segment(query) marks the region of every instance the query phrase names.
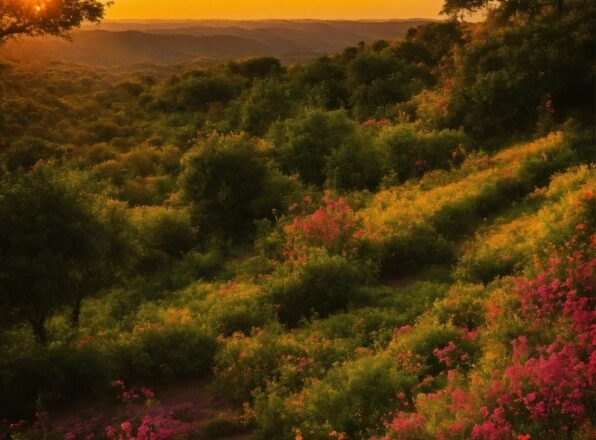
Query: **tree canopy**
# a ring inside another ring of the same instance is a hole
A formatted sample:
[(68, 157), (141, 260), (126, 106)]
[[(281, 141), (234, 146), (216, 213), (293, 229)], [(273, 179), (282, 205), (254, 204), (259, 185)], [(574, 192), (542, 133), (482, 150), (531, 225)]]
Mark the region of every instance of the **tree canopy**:
[(50, 165), (41, 164), (28, 174), (19, 173), (2, 177), (0, 181), (0, 241), (0, 305), (11, 315), (28, 321), (40, 343), (45, 344), (47, 340), (44, 324), (50, 313), (63, 306), (73, 305), (73, 324), (77, 324), (82, 297), (101, 289), (116, 270), (112, 265), (123, 267), (123, 257), (128, 248), (120, 232), (122, 223), (110, 205), (100, 211), (79, 173), (66, 172)]
[(97, 23), (104, 17), (106, 6), (111, 5), (111, 1), (104, 2), (97, 0), (3, 0), (0, 4), (0, 43), (11, 37), (20, 35), (35, 36), (51, 35), (60, 36), (66, 36), (70, 30), (79, 26), (86, 21)]
[(590, 3), (585, 0), (497, 0), (493, 1), (489, 0), (446, 0), (443, 9), (443, 13), (450, 14), (458, 14), (463, 11), (475, 12), (487, 8), (491, 9), (496, 12), (496, 16), (502, 19), (506, 19), (519, 16), (536, 17), (544, 14), (548, 15), (554, 13), (558, 15), (571, 11), (584, 8)]

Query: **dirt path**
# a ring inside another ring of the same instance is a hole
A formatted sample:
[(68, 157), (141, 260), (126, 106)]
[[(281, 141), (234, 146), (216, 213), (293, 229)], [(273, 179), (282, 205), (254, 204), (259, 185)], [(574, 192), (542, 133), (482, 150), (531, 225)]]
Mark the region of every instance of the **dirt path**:
[(406, 287), (412, 284), (419, 279), (418, 277), (413, 275), (406, 275), (404, 276), (396, 277), (385, 280), (385, 284), (393, 288), (397, 289)]
[(212, 391), (207, 380), (183, 381), (153, 389), (155, 399), (140, 397), (133, 402), (119, 403), (113, 401), (101, 401), (80, 404), (52, 412), (49, 416), (50, 427), (63, 437), (72, 432), (76, 438), (86, 438), (88, 434), (93, 433), (96, 439), (103, 438), (107, 427), (111, 426), (117, 428), (125, 421), (133, 420), (140, 421), (143, 417), (162, 418), (174, 421), (172, 427), (184, 423), (190, 438), (197, 440), (250, 440), (250, 435), (241, 422), (241, 410), (232, 407)]

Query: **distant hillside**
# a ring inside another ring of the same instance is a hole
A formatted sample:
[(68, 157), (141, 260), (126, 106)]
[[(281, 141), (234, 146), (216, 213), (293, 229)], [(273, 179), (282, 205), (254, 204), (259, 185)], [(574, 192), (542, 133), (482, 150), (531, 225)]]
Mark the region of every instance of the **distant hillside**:
[(11, 42), (0, 49), (0, 56), (10, 59), (53, 61), (57, 60), (99, 66), (123, 66), (144, 63), (168, 64), (202, 60), (221, 60), (264, 55), (275, 56), (286, 62), (306, 61), (328, 53), (336, 52), (361, 41), (370, 42), (381, 39), (393, 39), (403, 37), (408, 29), (429, 22), (422, 19), (411, 20), (367, 21), (268, 20), (246, 21), (211, 20), (205, 21), (109, 21), (99, 26), (88, 26), (72, 34), (72, 41), (55, 38), (36, 39), (24, 38)]

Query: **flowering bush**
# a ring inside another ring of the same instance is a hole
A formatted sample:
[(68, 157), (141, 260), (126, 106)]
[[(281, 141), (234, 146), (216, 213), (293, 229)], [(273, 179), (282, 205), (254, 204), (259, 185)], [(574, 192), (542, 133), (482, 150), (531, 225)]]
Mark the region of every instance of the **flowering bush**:
[(326, 370), (338, 362), (342, 362), (353, 355), (356, 345), (352, 340), (337, 338), (329, 338), (319, 332), (307, 329), (291, 334), (284, 334), (280, 326), (275, 324), (266, 328), (255, 330), (250, 337), (237, 333), (230, 338), (216, 356), (215, 383), (222, 395), (240, 402), (250, 401), (256, 391), (264, 389), (275, 384), (281, 388), (294, 391), (299, 389), (307, 382), (323, 375)]
[[(558, 439), (571, 437), (575, 433), (589, 435), (595, 415), (593, 404), (595, 397), (596, 367), (593, 344), (596, 339), (596, 316), (594, 298), (596, 260), (593, 256), (595, 246), (594, 237), (583, 234), (572, 238), (560, 251), (553, 254), (536, 278), (529, 280), (518, 279), (511, 293), (510, 306), (491, 312), (489, 308), (487, 328), (482, 332), (485, 343), (484, 363), (488, 366), (499, 347), (499, 340), (506, 331), (505, 326), (511, 326), (511, 316), (517, 315), (526, 327), (511, 339), (506, 361), (492, 371), (473, 370), (467, 378), (453, 370), (449, 371), (447, 387), (437, 392), (419, 396), (417, 400), (417, 415), (398, 415), (390, 427), (389, 438), (420, 438), (406, 437), (413, 428), (409, 420), (415, 420), (417, 429), (441, 439), (467, 438), (497, 440), (520, 438)], [(436, 348), (434, 352), (441, 362), (453, 368), (453, 355), (457, 349), (456, 344), (450, 343), (442, 348)], [(491, 306), (489, 297), (486, 306)]]
[(188, 433), (191, 426), (187, 423), (177, 419), (172, 413), (168, 414), (152, 416), (152, 415), (143, 416), (140, 420), (131, 419), (123, 422), (115, 426), (111, 425), (105, 428), (104, 432), (106, 437), (110, 440), (165, 440)]
[(136, 387), (130, 387), (126, 386), (125, 382), (121, 380), (112, 381), (112, 385), (115, 389), (117, 393), (117, 399), (122, 402), (135, 402), (143, 398), (148, 402), (155, 400), (155, 394), (151, 388), (145, 387), (138, 388)]
[(332, 199), (328, 194), (322, 198), (322, 206), (311, 214), (303, 213), (295, 218), (284, 228), (286, 236), (286, 257), (291, 258), (303, 258), (310, 247), (323, 247), (331, 254), (336, 255), (351, 256), (357, 254), (359, 241), (366, 235), (362, 225), (362, 220), (347, 203), (344, 198)]

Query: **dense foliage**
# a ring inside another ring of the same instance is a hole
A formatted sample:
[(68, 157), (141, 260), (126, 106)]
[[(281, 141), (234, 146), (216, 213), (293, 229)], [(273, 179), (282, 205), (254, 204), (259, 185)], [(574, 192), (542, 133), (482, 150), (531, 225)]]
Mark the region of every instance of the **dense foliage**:
[(33, 36), (48, 35), (65, 36), (70, 30), (79, 26), (85, 21), (98, 22), (103, 18), (106, 5), (110, 5), (111, 1), (104, 2), (96, 0), (75, 0), (41, 1), (37, 2), (20, 0), (4, 0), (0, 6), (0, 42), (8, 38), (23, 35)]
[[(238, 60), (220, 66), (162, 76), (96, 71), (81, 66), (2, 64), (0, 72), (0, 438), (106, 438), (110, 439), (215, 438), (225, 430), (246, 430), (261, 439), (584, 439), (594, 435), (595, 328), (594, 299), (596, 176), (594, 165), (594, 3), (569, 0), (554, 2), (494, 2), (486, 22), (471, 24), (451, 19), (412, 29), (403, 41), (365, 43), (307, 64), (284, 66), (274, 58)], [(207, 377), (215, 392), (236, 409), (236, 415), (197, 425), (201, 409), (158, 403), (163, 385)], [(54, 413), (92, 400), (113, 412), (55, 422)], [(445, 1), (446, 13), (483, 8), (484, 1)]]

